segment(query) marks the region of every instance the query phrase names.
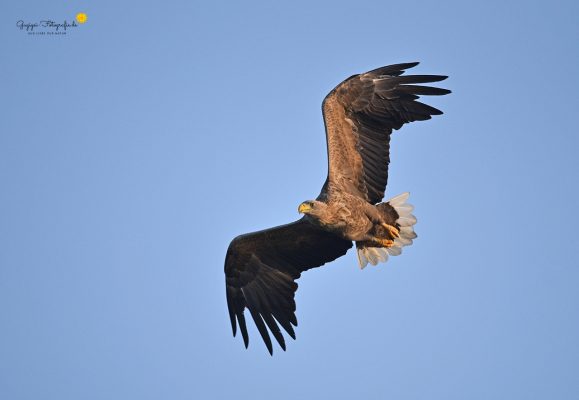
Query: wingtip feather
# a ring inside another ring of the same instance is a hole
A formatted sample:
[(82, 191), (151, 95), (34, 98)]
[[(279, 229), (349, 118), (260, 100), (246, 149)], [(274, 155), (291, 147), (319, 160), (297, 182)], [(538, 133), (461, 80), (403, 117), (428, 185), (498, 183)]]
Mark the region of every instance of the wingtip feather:
[(239, 325), (242, 335), (242, 336), (246, 350), (248, 348), (249, 340), (249, 338), (245, 320), (245, 319), (242, 313), (240, 318), (239, 314), (238, 317)]
[(408, 69), (412, 68), (419, 64), (419, 62), (412, 62), (408, 63), (402, 63), (389, 65), (377, 68), (367, 72), (364, 74), (377, 75), (381, 75), (398, 76), (404, 73)]

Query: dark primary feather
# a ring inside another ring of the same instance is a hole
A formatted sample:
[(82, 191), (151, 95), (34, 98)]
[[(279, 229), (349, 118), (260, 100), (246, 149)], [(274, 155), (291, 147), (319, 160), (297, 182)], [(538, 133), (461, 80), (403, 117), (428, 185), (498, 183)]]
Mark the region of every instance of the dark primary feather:
[(295, 282), (303, 271), (320, 266), (345, 254), (352, 245), (350, 241), (345, 240), (314, 225), (303, 218), (293, 223), (261, 231), (239, 236), (232, 241), (227, 252), (225, 264), (227, 302), (234, 336), (236, 335), (238, 323), (246, 348), (249, 341), (244, 313), (247, 307), (271, 355), (273, 350), (268, 328), (281, 347), (285, 350), (285, 341), (278, 324), (295, 340), (295, 335), (292, 325), (297, 326), (294, 296), (298, 286)]
[[(417, 101), (420, 95), (442, 95), (450, 93), (450, 90), (414, 84), (442, 81), (448, 77), (436, 75), (403, 75), (404, 70), (416, 66), (417, 62), (381, 67), (363, 74), (353, 76), (344, 81), (328, 94), (324, 100), (323, 107), (328, 145), (330, 187), (334, 185), (341, 185), (340, 178), (347, 177), (356, 189), (356, 195), (362, 195), (369, 202), (374, 204), (382, 200), (387, 182), (388, 176), (390, 137), (393, 129), (399, 129), (403, 124), (414, 121), (430, 119), (432, 115), (443, 114), (440, 110)], [(320, 196), (325, 198), (324, 189)]]

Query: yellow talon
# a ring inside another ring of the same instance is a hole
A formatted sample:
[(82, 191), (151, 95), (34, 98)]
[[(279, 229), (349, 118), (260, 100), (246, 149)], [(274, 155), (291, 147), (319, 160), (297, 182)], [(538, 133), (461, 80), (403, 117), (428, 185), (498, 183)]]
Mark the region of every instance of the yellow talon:
[(401, 235), (400, 234), (399, 229), (391, 225), (384, 223), (381, 224), (381, 225), (388, 230), (388, 231), (392, 237), (397, 238)]
[(394, 241), (393, 240), (385, 239), (381, 239), (380, 242), (381, 245), (385, 247), (392, 247), (394, 245)]

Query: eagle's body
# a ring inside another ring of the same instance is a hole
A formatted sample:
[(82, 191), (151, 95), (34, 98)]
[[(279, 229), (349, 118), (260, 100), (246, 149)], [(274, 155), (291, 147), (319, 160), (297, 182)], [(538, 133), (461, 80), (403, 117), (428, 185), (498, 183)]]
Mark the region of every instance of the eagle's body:
[[(309, 211), (306, 219), (314, 223), (318, 224), (325, 229), (352, 241), (361, 240), (371, 228), (372, 222), (368, 215), (372, 206), (367, 207), (364, 202), (345, 192), (344, 194), (336, 196), (328, 196), (327, 202), (318, 202), (314, 203), (313, 209)], [(320, 208), (319, 215), (315, 211)]]
[(376, 206), (369, 203), (356, 196), (347, 193), (336, 191), (329, 191), (326, 203), (322, 201), (313, 202), (313, 207), (307, 214), (306, 219), (311, 222), (320, 226), (324, 229), (351, 241), (361, 241), (370, 240), (374, 236), (370, 233), (382, 224), (395, 225), (395, 219), (393, 215), (384, 212)]
[(414, 75), (402, 76), (405, 70), (419, 63), (410, 63), (386, 66), (363, 74), (353, 76), (341, 83), (325, 97), (322, 108), (326, 130), (328, 161), (328, 177), (317, 199), (303, 202), (297, 210), (305, 216), (294, 223), (239, 236), (232, 241), (227, 252), (225, 264), (227, 300), (234, 336), (239, 325), (247, 348), (248, 338), (244, 309), (248, 309), (270, 353), (273, 349), (267, 328), (285, 351), (285, 341), (278, 324), (295, 339), (293, 326), (297, 326), (294, 296), (297, 286), (296, 281), (304, 271), (320, 266), (341, 256), (356, 242), (359, 263), (362, 268), (369, 262), (374, 265), (400, 253), (403, 246), (410, 245), (416, 236), (413, 227), (417, 219), (411, 214), (413, 207), (406, 203), (408, 193), (397, 196), (387, 202), (382, 202), (387, 181), (391, 132), (408, 122), (428, 119), (443, 112), (417, 101), (419, 95), (444, 95), (449, 90), (413, 84), (440, 81), (447, 77), (432, 75)]

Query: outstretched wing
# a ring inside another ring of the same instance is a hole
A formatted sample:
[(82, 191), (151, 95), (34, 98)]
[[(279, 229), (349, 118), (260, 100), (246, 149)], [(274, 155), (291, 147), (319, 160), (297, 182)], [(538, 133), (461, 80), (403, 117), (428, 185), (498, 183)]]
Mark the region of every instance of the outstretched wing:
[(295, 339), (295, 335), (292, 325), (297, 326), (294, 296), (298, 286), (294, 281), (300, 277), (301, 272), (320, 266), (345, 254), (352, 245), (352, 241), (347, 241), (308, 222), (305, 217), (293, 223), (239, 236), (232, 241), (227, 252), (225, 263), (227, 301), (234, 337), (236, 333), (238, 322), (246, 348), (248, 344), (248, 336), (244, 312), (247, 307), (271, 355), (272, 345), (266, 325), (285, 351), (285, 342), (277, 323), (281, 325), (290, 336)]
[(382, 67), (363, 74), (353, 76), (342, 82), (325, 97), (322, 107), (325, 122), (328, 153), (328, 179), (320, 196), (324, 199), (326, 190), (337, 188), (359, 196), (374, 204), (382, 200), (388, 177), (389, 151), (390, 136), (393, 129), (398, 129), (407, 122), (430, 119), (432, 115), (443, 114), (440, 110), (417, 101), (420, 95), (442, 95), (450, 93), (449, 90), (425, 86), (413, 85), (415, 84), (442, 81), (448, 77), (435, 75), (413, 75), (401, 76), (406, 69), (416, 66), (416, 62)]

